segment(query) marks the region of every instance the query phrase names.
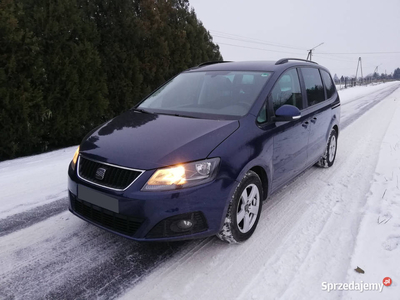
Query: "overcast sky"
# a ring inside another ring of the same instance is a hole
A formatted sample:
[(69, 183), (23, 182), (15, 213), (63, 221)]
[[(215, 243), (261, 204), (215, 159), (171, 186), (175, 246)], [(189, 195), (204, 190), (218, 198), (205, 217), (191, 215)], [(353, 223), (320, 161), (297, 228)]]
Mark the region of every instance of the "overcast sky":
[[(355, 76), (358, 58), (361, 55), (364, 75), (372, 73), (379, 64), (379, 73), (392, 73), (396, 67), (400, 67), (400, 0), (338, 0), (334, 1), (316, 0), (246, 0), (190, 0), (191, 6), (195, 9), (197, 16), (212, 35), (215, 41), (220, 47), (224, 60), (274, 60), (285, 57), (307, 58), (307, 50), (323, 42), (325, 43), (314, 50), (313, 60), (329, 68), (332, 74)], [(390, 54), (375, 54), (377, 52), (398, 52)]]

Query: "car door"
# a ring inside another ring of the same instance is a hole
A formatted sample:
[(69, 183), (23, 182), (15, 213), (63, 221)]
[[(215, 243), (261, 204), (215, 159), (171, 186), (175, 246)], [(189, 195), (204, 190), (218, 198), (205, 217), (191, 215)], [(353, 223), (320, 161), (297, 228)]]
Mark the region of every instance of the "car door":
[(307, 101), (307, 109), (304, 110), (304, 115), (309, 121), (309, 127), (310, 131), (309, 135), (308, 156), (308, 160), (307, 165), (311, 165), (317, 162), (325, 152), (327, 140), (327, 134), (331, 121), (332, 112), (326, 100), (326, 94), (319, 69), (311, 67), (301, 67), (301, 73), (303, 78)]
[[(276, 122), (273, 136), (273, 153), (272, 164), (273, 168), (272, 189), (275, 190), (283, 185), (303, 170), (307, 161), (307, 152), (309, 129), (308, 125), (303, 117), (299, 119), (287, 122)], [(297, 68), (292, 68), (283, 73), (276, 83), (268, 98), (269, 108), (273, 115), (277, 109), (283, 105), (288, 104), (293, 105), (302, 110), (304, 105), (302, 93)]]

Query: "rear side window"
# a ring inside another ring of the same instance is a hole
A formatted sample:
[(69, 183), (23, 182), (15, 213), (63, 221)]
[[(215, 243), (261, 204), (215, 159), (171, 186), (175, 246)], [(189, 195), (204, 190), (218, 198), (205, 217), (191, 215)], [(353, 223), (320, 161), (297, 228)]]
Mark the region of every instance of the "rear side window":
[(297, 108), (302, 109), (303, 107), (301, 90), (299, 82), (299, 78), (296, 69), (292, 69), (285, 72), (280, 78), (275, 85), (271, 93), (271, 97), (273, 104), (274, 112), (280, 107), (285, 104), (292, 105), (296, 106)]
[(335, 87), (332, 81), (331, 77), (327, 71), (321, 70), (321, 73), (325, 88), (327, 93), (327, 97), (328, 99), (332, 97), (334, 95), (335, 91)]
[(308, 106), (311, 106), (319, 103), (325, 100), (325, 96), (324, 89), (319, 71), (318, 69), (314, 68), (301, 68), (302, 74), (304, 79), (307, 95), (308, 102)]

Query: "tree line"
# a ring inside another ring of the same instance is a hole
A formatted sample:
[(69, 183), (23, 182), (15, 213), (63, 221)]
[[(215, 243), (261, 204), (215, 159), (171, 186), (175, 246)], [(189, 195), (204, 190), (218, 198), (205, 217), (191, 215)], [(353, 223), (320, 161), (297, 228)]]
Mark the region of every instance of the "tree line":
[(189, 0), (0, 0), (0, 160), (51, 150), (79, 143), (86, 132), (99, 124), (131, 107), (147, 94), (168, 79), (183, 70), (205, 61), (223, 60), (218, 46), (213, 43), (211, 35), (197, 18), (195, 12), (189, 8)]
[[(400, 78), (400, 68), (396, 68), (392, 74), (381, 73), (380, 75), (376, 72), (369, 74), (363, 77), (363, 79), (367, 79), (384, 80), (399, 80)], [(353, 80), (355, 79), (354, 76), (342, 76), (339, 78), (336, 73), (334, 76), (334, 80), (336, 84), (337, 83), (344, 82), (345, 79), (349, 80)], [(360, 75), (357, 80), (361, 80), (362, 79)]]

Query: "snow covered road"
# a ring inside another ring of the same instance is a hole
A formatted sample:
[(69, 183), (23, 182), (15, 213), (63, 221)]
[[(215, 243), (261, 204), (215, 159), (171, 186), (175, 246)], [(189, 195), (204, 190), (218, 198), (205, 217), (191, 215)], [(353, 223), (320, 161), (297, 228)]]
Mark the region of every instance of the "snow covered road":
[[(94, 298), (107, 299), (120, 296), (126, 299), (336, 299), (343, 296), (347, 299), (400, 299), (400, 289), (396, 279), (400, 280), (399, 248), (400, 224), (398, 207), (400, 199), (394, 179), (400, 169), (400, 160), (395, 166), (388, 163), (380, 169), (380, 178), (375, 174), (387, 153), (400, 157), (400, 143), (392, 142), (390, 150), (382, 147), (384, 137), (387, 144), (399, 137), (393, 131), (400, 127), (400, 82), (395, 82), (367, 87), (357, 87), (339, 92), (342, 100), (342, 131), (339, 137), (337, 160), (331, 169), (311, 168), (286, 187), (271, 197), (264, 205), (261, 219), (254, 236), (244, 244), (229, 246), (214, 238), (178, 243), (136, 243), (105, 232), (75, 217), (67, 211), (66, 185), (68, 164), (75, 150), (73, 147), (45, 154), (0, 163), (0, 185), (2, 192), (0, 200), (0, 299), (41, 299), (45, 298), (78, 299)], [(322, 291), (321, 282), (344, 282), (365, 280), (380, 283), (385, 276), (392, 276), (393, 284), (381, 292), (358, 292)], [(367, 257), (362, 250), (371, 248), (367, 232), (373, 232), (374, 224), (368, 221), (368, 216), (374, 219), (378, 209), (381, 217), (391, 211), (391, 220), (386, 223), (391, 232), (372, 247), (376, 255)], [(385, 172), (395, 172), (391, 184), (386, 186), (390, 203), (383, 207), (377, 205), (376, 190), (388, 182), (381, 182)], [(354, 274), (353, 269), (358, 266), (365, 268), (366, 274)], [(378, 268), (379, 262), (390, 265)], [(367, 262), (376, 259), (375, 265)], [(371, 211), (365, 207), (375, 207)]]

